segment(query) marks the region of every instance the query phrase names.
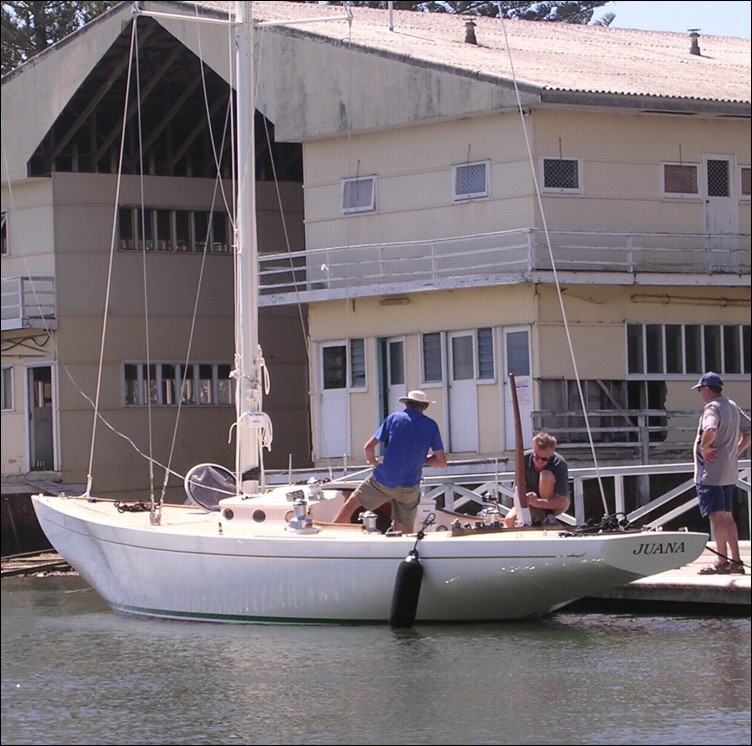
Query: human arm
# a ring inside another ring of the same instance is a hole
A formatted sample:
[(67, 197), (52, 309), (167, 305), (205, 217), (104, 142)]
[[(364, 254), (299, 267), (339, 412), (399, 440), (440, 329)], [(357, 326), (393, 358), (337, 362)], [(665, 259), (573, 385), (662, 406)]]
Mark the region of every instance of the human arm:
[(749, 447), (752, 440), (752, 434), (746, 433), (741, 435), (738, 443), (737, 452), (740, 455)]
[(434, 421), (431, 421), (432, 433), (429, 444), (427, 449), (429, 453), (426, 457), (424, 464), (426, 466), (436, 468), (446, 468), (447, 464), (447, 460), (442, 438), (438, 426)]
[(556, 454), (546, 467), (538, 476), (538, 490), (530, 489), (531, 485), (529, 481), (527, 496), (529, 506), (552, 511), (557, 515), (567, 510), (570, 504), (568, 466), (567, 462)]
[(542, 497), (533, 492), (527, 492), (528, 506), (553, 511), (556, 515), (567, 510), (570, 504), (570, 499), (568, 495), (555, 494), (549, 497)]
[(426, 457), (425, 465), (429, 467), (440, 468), (447, 468), (447, 460), (445, 451), (441, 450), (439, 451), (435, 451)]
[(378, 456), (376, 454), (376, 448), (380, 441), (374, 437), (372, 437), (364, 444), (364, 451), (367, 463), (372, 466), (377, 466), (379, 462)]
[(716, 437), (717, 431), (715, 428), (705, 428), (702, 433), (699, 443), (699, 448), (700, 454), (705, 461), (713, 461), (716, 455), (716, 450), (713, 446)]
[(750, 416), (746, 414), (746, 412), (739, 407), (740, 425), (740, 437), (737, 446), (737, 454), (740, 456), (749, 447), (752, 440), (752, 423), (750, 420)]

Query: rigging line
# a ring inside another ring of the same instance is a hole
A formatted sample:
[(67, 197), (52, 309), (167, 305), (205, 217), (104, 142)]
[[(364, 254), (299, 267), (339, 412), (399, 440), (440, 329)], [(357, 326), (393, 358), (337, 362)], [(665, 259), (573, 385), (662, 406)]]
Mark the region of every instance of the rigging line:
[[(103, 423), (108, 429), (131, 445), (135, 452), (158, 467), (167, 471), (179, 479), (184, 480), (185, 475), (173, 470), (168, 466), (151, 457), (140, 449), (132, 438), (115, 428), (103, 414), (96, 410), (95, 402), (85, 393), (78, 387), (67, 367), (63, 365), (68, 376), (83, 398), (90, 403), (95, 410), (95, 417)], [(88, 496), (88, 491), (79, 497)]]
[[(149, 466), (149, 485), (150, 501), (153, 511), (155, 506), (154, 490), (153, 445), (153, 412), (151, 390), (152, 392), (152, 370), (149, 301), (149, 290), (147, 270), (147, 246), (146, 242), (147, 230), (145, 199), (145, 186), (141, 94), (140, 79), (140, 52), (137, 25), (138, 17), (133, 17), (133, 33), (135, 40), (135, 66), (137, 141), (139, 148), (139, 186), (141, 202), (141, 231), (142, 245), (141, 249), (142, 269), (142, 281), (144, 304), (144, 332), (145, 336), (147, 391), (147, 411)], [(151, 235), (156, 251), (156, 238), (152, 224)], [(127, 120), (124, 116), (123, 123), (123, 131), (127, 126)], [(148, 210), (150, 219), (152, 210)]]
[[(134, 47), (135, 43), (136, 24), (134, 19), (131, 37), (126, 88), (124, 99), (123, 118), (116, 184), (116, 189), (113, 212), (109, 258), (103, 311), (102, 330), (97, 375), (95, 398), (93, 405), (94, 411), (86, 487), (83, 495), (89, 500), (93, 477), (92, 475), (97, 424), (99, 417), (99, 408), (101, 393), (105, 346), (107, 337), (109, 314), (108, 312), (112, 290), (114, 257), (118, 219), (118, 206), (122, 183), (122, 174), (124, 157), (126, 128), (125, 124), (131, 85)], [(89, 401), (91, 400), (79, 389), (80, 393)]]
[(499, 2), (498, 8), (511, 71), (518, 109), (530, 164), (533, 182), (541, 217), (542, 224), (556, 289), (569, 351), (582, 409), (592, 457), (596, 473), (605, 514), (609, 513), (603, 484), (598, 468), (598, 462), (595, 450), (587, 409), (576, 361), (567, 316), (564, 305), (562, 292), (552, 248), (540, 190), (526, 125), (514, 66), (509, 45), (502, 9)]
[[(352, 142), (353, 120), (352, 110), (353, 92), (353, 69), (352, 58), (353, 54), (352, 37), (352, 15), (348, 20), (348, 32), (347, 49), (349, 58), (347, 68), (347, 96), (349, 100), (349, 106), (347, 106), (348, 172), (349, 174), (352, 161)], [(345, 325), (346, 358), (348, 362), (346, 369), (346, 375), (351, 375), (352, 366), (351, 351), (351, 312), (354, 308), (355, 301), (350, 296), (350, 277), (346, 265), (343, 269), (345, 276)], [(352, 214), (349, 210), (350, 206), (348, 203), (348, 212), (346, 218), (346, 251), (348, 255), (351, 247), (351, 235), (350, 231)], [(355, 178), (353, 183), (356, 199), (359, 192), (360, 158), (357, 162)], [(348, 380), (348, 386), (352, 382)], [(375, 179), (373, 187), (375, 188)]]
[[(227, 213), (231, 212), (221, 174), (221, 161), (227, 129), (225, 124), (221, 145), (218, 153), (215, 142), (211, 114), (211, 109), (208, 98), (208, 89), (205, 71), (206, 66), (203, 58), (201, 28), (201, 22), (197, 22), (198, 57), (201, 74), (202, 90), (209, 132), (209, 139), (218, 176), (219, 186), (223, 204)], [(232, 46), (232, 26), (228, 24), (227, 28), (229, 53), (231, 54)], [(230, 86), (230, 93), (227, 114), (228, 118), (232, 119), (229, 113), (232, 109), (232, 86)], [(197, 21), (199, 21), (198, 12), (198, 6), (195, 10)], [(232, 76), (232, 65), (230, 65), (230, 76)], [(212, 207), (215, 203), (213, 196)]]
[[(97, 401), (93, 399), (83, 391), (60, 354), (56, 336), (51, 331), (48, 325), (44, 319), (46, 334), (53, 347), (53, 359), (59, 363), (74, 388), (92, 407), (95, 420), (99, 420), (116, 435), (128, 442), (137, 453), (146, 459), (150, 459), (148, 455), (142, 452), (131, 438), (118, 430), (100, 413), (98, 403), (99, 385), (97, 389)], [(83, 494), (78, 497), (89, 497), (92, 478), (93, 447), (89, 462), (89, 472), (87, 476), (87, 488)], [(4, 156), (5, 166), (8, 177), (8, 187), (11, 209), (14, 209), (14, 196), (6, 157)], [(23, 257), (27, 271), (27, 275), (32, 276), (25, 253)], [(116, 188), (116, 196), (120, 191), (121, 180), (119, 176)], [(171, 471), (174, 476), (184, 480), (184, 475), (177, 472)], [(161, 468), (168, 469), (168, 467), (155, 460), (154, 463)], [(100, 374), (103, 366), (100, 360), (99, 372)], [(96, 422), (92, 430), (96, 431)], [(106, 335), (103, 331), (103, 342)], [(16, 344), (25, 346), (22, 342)], [(92, 444), (95, 440), (92, 434)], [(114, 246), (114, 232), (112, 243)], [(32, 289), (36, 296), (36, 291)]]
[[(217, 172), (211, 202), (211, 214), (213, 215), (218, 192), (221, 192), (226, 210), (229, 216), (230, 211), (227, 201), (222, 181), (221, 164), (221, 154), (224, 150), (228, 127), (228, 120), (232, 121), (232, 96), (228, 96), (228, 103), (220, 146), (218, 155), (213, 131), (201, 42), (201, 27), (199, 23), (197, 31), (198, 37), (199, 60), (205, 109), (209, 131), (209, 139), (212, 145), (212, 151)], [(199, 302), (208, 255), (208, 234), (204, 243), (205, 248), (201, 259), (194, 297), (194, 302), (183, 371), (188, 370), (190, 362), (198, 316)], [(168, 458), (159, 500), (161, 507), (164, 503), (176, 446), (184, 400), (183, 393), (185, 379), (181, 376), (180, 385), (180, 390), (176, 390), (177, 400), (177, 409)], [(231, 37), (232, 29), (228, 26), (228, 37)]]
[[(310, 355), (308, 347), (308, 335), (306, 331), (304, 315), (300, 295), (292, 251), (279, 182), (268, 124), (267, 116), (262, 116), (267, 144), (270, 155), (271, 166), (284, 237), (287, 254), (292, 276), (292, 283), (295, 296), (301, 332), (304, 342), (304, 348), (307, 364), (310, 365)], [(261, 66), (264, 59), (263, 53), (265, 37), (264, 28), (262, 30), (259, 54), (259, 60), (254, 101), (258, 101), (258, 88), (261, 77)]]

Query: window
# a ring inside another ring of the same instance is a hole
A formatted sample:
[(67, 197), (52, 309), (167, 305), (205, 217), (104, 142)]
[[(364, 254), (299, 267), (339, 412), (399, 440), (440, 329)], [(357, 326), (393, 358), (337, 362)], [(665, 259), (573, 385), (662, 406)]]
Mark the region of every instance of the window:
[(691, 164), (663, 163), (663, 172), (662, 196), (673, 198), (687, 198), (685, 197), (697, 198), (699, 194), (698, 181), (698, 164)]
[(147, 251), (169, 252), (174, 251), (183, 253), (192, 252), (203, 253), (207, 246), (212, 254), (232, 254), (230, 222), (228, 214), (221, 211), (200, 211), (140, 208), (136, 207), (121, 207), (118, 211), (118, 248), (123, 251), (139, 250), (145, 238)]
[(335, 389), (346, 388), (347, 382), (347, 366), (346, 349), (345, 345), (325, 346), (322, 351), (323, 357), (323, 389)]
[(452, 170), (453, 192), (453, 202), (489, 197), (488, 180), (489, 162), (478, 162), (454, 166)]
[[(480, 328), (472, 332), (458, 333), (450, 336), (451, 354), (449, 359), (452, 366), (452, 380), (480, 380), (488, 382), (495, 379), (494, 345), (492, 328)], [(441, 332), (421, 334), (422, 364), (422, 382), (427, 383), (436, 383), (444, 380), (444, 345)]]
[(475, 360), (473, 346), (474, 339), (471, 335), (464, 333), (450, 334), (451, 354), (451, 363), (452, 381), (458, 381), (475, 380), (476, 376), (475, 371)]
[(672, 374), (679, 374), (683, 373), (683, 359), (684, 355), (682, 325), (666, 325), (664, 329), (665, 331), (665, 346), (666, 372)]
[(130, 251), (135, 250), (136, 246), (134, 235), (134, 210), (131, 208), (118, 208), (118, 245), (120, 250), (126, 250)]
[[(322, 345), (322, 377), (324, 390), (341, 389), (364, 389), (366, 385), (365, 343), (363, 338), (356, 338), (346, 342)], [(349, 371), (349, 388), (348, 385), (348, 369)]]
[(2, 366), (2, 388), (1, 392), (2, 404), (2, 411), (12, 411), (14, 408), (13, 385), (13, 370), (12, 366)]
[(543, 158), (543, 191), (552, 194), (583, 194), (580, 159)]
[(211, 238), (210, 223), (209, 219), (210, 213), (201, 211), (191, 213), (194, 223), (194, 237), (193, 250), (200, 253), (206, 252), (206, 247), (211, 245)]
[(351, 388), (365, 388), (366, 384), (365, 344), (362, 338), (350, 340), (350, 357), (351, 379), (350, 384)]
[(172, 221), (174, 212), (168, 210), (160, 209), (155, 211), (156, 215), (157, 233), (156, 237), (157, 243), (157, 250), (162, 251), (173, 251), (173, 236)]
[(750, 201), (752, 193), (752, 180), (751, 173), (752, 169), (748, 166), (739, 166), (739, 193), (742, 201)]
[(484, 380), (495, 379), (493, 336), (491, 328), (479, 328), (477, 332), (478, 364), (478, 378)]
[(163, 363), (149, 364), (142, 362), (130, 362), (123, 365), (123, 388), (125, 405), (144, 406), (149, 403), (155, 406), (176, 406), (179, 402), (186, 405), (199, 405), (228, 406), (234, 404), (234, 389), (229, 378), (231, 369), (230, 365), (214, 363)]
[(228, 236), (228, 221), (226, 213), (217, 211), (212, 212), (212, 241), (213, 253), (230, 253), (230, 242)]
[(627, 324), (627, 348), (628, 370), (630, 375), (661, 378), (668, 374), (694, 376), (711, 369), (721, 374), (750, 374), (750, 325), (644, 324)]
[(422, 334), (423, 381), (428, 383), (433, 382), (439, 382), (443, 380), (443, 362), (441, 341), (441, 337), (440, 333)]
[(146, 251), (151, 251), (155, 250), (154, 227), (155, 211), (147, 208), (140, 208), (135, 211), (136, 221), (136, 245), (139, 250), (144, 246)]
[(177, 210), (175, 214), (176, 246), (176, 250), (180, 252), (187, 252), (192, 250), (193, 242), (191, 231), (192, 224), (191, 213), (185, 210)]
[(1, 214), (1, 221), (2, 255), (5, 256), (9, 254), (8, 234), (7, 221), (8, 213), (4, 209)]
[(709, 159), (707, 162), (707, 197), (730, 197), (730, 162), (726, 159), (721, 160)]
[(376, 176), (370, 176), (368, 177), (342, 180), (342, 198), (341, 209), (344, 214), (367, 212), (373, 212), (376, 208)]

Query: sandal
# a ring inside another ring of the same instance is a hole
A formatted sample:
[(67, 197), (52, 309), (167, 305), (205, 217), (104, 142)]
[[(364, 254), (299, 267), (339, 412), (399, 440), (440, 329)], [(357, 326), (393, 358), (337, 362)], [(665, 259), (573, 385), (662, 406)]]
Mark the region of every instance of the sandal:
[(743, 563), (740, 561), (734, 561), (732, 560), (729, 564), (729, 571), (728, 569), (729, 574), (737, 574), (742, 575), (746, 574)]
[(699, 570), (698, 574), (704, 575), (731, 574), (730, 563), (723, 563), (721, 564), (715, 564), (709, 565)]

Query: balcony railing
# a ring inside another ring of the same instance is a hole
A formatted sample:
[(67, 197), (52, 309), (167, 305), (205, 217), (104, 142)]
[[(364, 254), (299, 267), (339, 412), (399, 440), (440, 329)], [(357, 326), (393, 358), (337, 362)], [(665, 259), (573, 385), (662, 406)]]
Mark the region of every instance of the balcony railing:
[(1, 279), (1, 307), (2, 331), (11, 331), (25, 329), (34, 329), (47, 330), (56, 328), (54, 278), (50, 277), (17, 277)]
[(650, 284), (652, 274), (656, 283), (665, 283), (666, 274), (723, 276), (723, 284), (748, 282), (750, 271), (750, 234), (644, 233), (617, 233), (574, 231), (549, 231), (551, 250), (545, 233), (539, 229), (522, 229), (438, 240), (364, 245), (309, 250), (287, 254), (260, 255), (260, 304), (267, 305), (460, 287), (552, 281), (552, 272), (578, 273), (586, 282), (586, 273), (599, 273), (599, 282), (619, 283), (624, 274), (640, 275), (641, 284)]

